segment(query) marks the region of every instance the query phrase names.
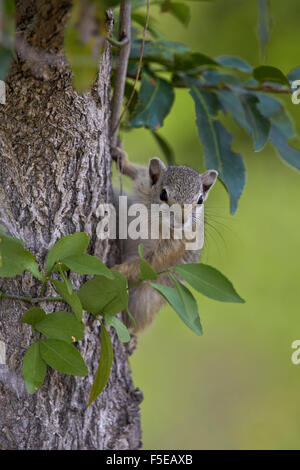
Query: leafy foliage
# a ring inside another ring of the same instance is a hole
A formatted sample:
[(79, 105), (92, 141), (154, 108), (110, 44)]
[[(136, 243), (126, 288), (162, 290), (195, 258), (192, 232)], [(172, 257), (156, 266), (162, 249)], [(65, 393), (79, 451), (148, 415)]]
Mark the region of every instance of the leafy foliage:
[[(263, 65), (254, 68), (242, 58), (225, 55), (218, 57), (209, 57), (201, 51), (192, 51), (184, 44), (167, 41), (154, 26), (149, 33), (152, 39), (147, 39), (144, 50), (141, 85), (135, 107), (128, 107), (128, 119), (123, 129), (129, 130), (134, 127), (142, 126), (152, 131), (161, 127), (171, 108), (173, 101), (169, 100), (169, 109), (159, 100), (149, 103), (145, 98), (145, 77), (149, 77), (156, 82), (162, 78), (172, 89), (179, 87), (188, 89), (195, 103), (196, 123), (200, 140), (204, 148), (205, 167), (218, 169), (221, 180), (229, 193), (231, 214), (237, 210), (239, 199), (245, 186), (246, 174), (242, 156), (232, 151), (231, 145), (233, 138), (221, 122), (223, 112), (230, 114), (235, 120), (253, 139), (254, 151), (261, 151), (268, 141), (273, 144), (282, 158), (295, 168), (299, 169), (300, 151), (290, 146), (286, 132), (289, 119), (281, 102), (275, 98), (269, 96), (270, 92), (275, 93), (291, 93), (291, 81), (300, 77), (299, 68), (295, 68), (293, 72), (287, 76), (276, 67)], [(188, 4), (185, 0), (179, 3), (166, 0), (154, 2), (160, 6), (161, 12), (168, 12), (184, 24), (188, 23)], [(260, 19), (259, 34), (263, 49), (265, 49), (271, 27), (270, 9), (267, 0), (261, 0), (260, 5)], [(133, 79), (132, 72), (140, 57), (141, 44), (139, 24), (134, 31), (129, 64), (128, 83)], [(154, 136), (168, 163), (174, 161), (174, 153), (169, 143), (159, 135)], [(264, 109), (264, 102), (269, 99), (273, 100), (273, 105), (276, 109), (276, 117)], [(135, 14), (146, 3), (140, 0), (131, 4)], [(146, 103), (151, 115), (139, 112), (144, 109)], [(278, 126), (272, 125), (275, 118)], [(164, 117), (157, 118), (160, 113)]]
[(165, 117), (169, 112), (172, 106), (174, 99), (174, 92), (172, 86), (166, 81), (160, 78), (154, 79), (144, 74), (141, 85), (139, 96), (139, 101), (137, 106), (130, 121), (130, 127), (141, 127), (143, 126), (153, 130), (159, 128), (163, 125), (163, 121)]
[(244, 302), (242, 298), (237, 294), (231, 282), (226, 277), (213, 267), (201, 263), (190, 263), (188, 264), (175, 266), (174, 271), (178, 274), (196, 290), (210, 298), (225, 302)]
[(109, 378), (113, 360), (113, 349), (111, 341), (110, 336), (103, 324), (101, 322), (101, 352), (99, 364), (98, 368), (96, 373), (94, 382), (92, 386), (88, 403), (88, 406), (98, 397), (104, 388)]
[(42, 333), (42, 334), (48, 338), (60, 339), (64, 341), (72, 343), (73, 342), (82, 339), (84, 332), (84, 327), (83, 323), (79, 322), (73, 314), (68, 312), (61, 311), (57, 311), (49, 314), (45, 316), (45, 318), (39, 321), (34, 324), (35, 329)]
[(153, 269), (151, 265), (144, 259), (143, 254), (143, 248), (144, 248), (142, 244), (139, 244), (138, 249), (138, 251), (140, 259), (140, 265), (141, 279), (146, 280), (156, 280), (158, 277), (156, 273)]
[(112, 271), (113, 279), (109, 279), (102, 276), (96, 276), (89, 280), (79, 289), (78, 294), (84, 309), (96, 316), (101, 313), (105, 315), (107, 313), (114, 315), (128, 307), (128, 299), (127, 282), (125, 277), (117, 271)]
[[(158, 30), (158, 23), (151, 17), (144, 49), (140, 83), (134, 99), (128, 108), (123, 130), (144, 127), (150, 131), (169, 163), (175, 163), (175, 153), (171, 146), (157, 130), (162, 127), (174, 104), (176, 88), (184, 88), (194, 101), (195, 114), (194, 118), (204, 153), (206, 167), (217, 169), (221, 180), (229, 194), (231, 214), (235, 212), (245, 185), (246, 174), (243, 156), (231, 150), (233, 137), (221, 122), (223, 115), (229, 114), (242, 129), (252, 137), (254, 151), (261, 151), (269, 141), (276, 148), (281, 158), (294, 168), (300, 170), (300, 152), (288, 142), (294, 135), (293, 125), (281, 101), (269, 94), (291, 93), (291, 81), (300, 78), (300, 67), (295, 67), (287, 76), (275, 66), (263, 65), (254, 68), (242, 58), (225, 55), (210, 58), (204, 51), (194, 51), (182, 43), (170, 41)], [(24, 354), (23, 373), (28, 393), (33, 393), (43, 384), (48, 366), (60, 372), (77, 376), (87, 376), (88, 370), (83, 358), (74, 343), (81, 340), (84, 334), (83, 309), (100, 321), (101, 339), (101, 353), (98, 368), (88, 401), (89, 405), (99, 396), (108, 381), (113, 361), (113, 350), (109, 332), (104, 325), (113, 328), (122, 343), (131, 340), (129, 330), (116, 315), (123, 310), (128, 311), (129, 287), (125, 277), (117, 271), (109, 270), (99, 259), (86, 253), (90, 238), (84, 233), (76, 233), (59, 239), (50, 249), (43, 270), (38, 264), (33, 254), (26, 250), (22, 241), (0, 233), (0, 277), (11, 278), (28, 271), (42, 283), (42, 291), (49, 282), (60, 296), (47, 300), (65, 302), (73, 312), (63, 310), (47, 313), (38, 306), (30, 307), (20, 320), (32, 328), (35, 339)], [(244, 302), (228, 279), (213, 267), (197, 263), (172, 267), (165, 271), (170, 280), (170, 285), (160, 285), (158, 275), (144, 257), (142, 244), (139, 248), (140, 268), (140, 283), (147, 283), (166, 299), (186, 326), (199, 336), (203, 333), (197, 303), (192, 293), (182, 280), (205, 296), (222, 302)], [(115, 32), (118, 26), (118, 0), (86, 0), (90, 5), (88, 21), (91, 26), (89, 34), (85, 31), (79, 2), (75, 1), (65, 35), (65, 47), (67, 58), (72, 69), (74, 85), (80, 92), (89, 88), (95, 79), (104, 42), (108, 39), (114, 46), (114, 61), (116, 61), (119, 44), (107, 35), (105, 27), (105, 9), (115, 7)], [(126, 99), (131, 95), (141, 53), (143, 29), (145, 25), (145, 0), (132, 0), (132, 39), (125, 92)], [(3, 29), (11, 43), (0, 44), (0, 79), (5, 79), (14, 55), (13, 45), (14, 5), (10, 0), (4, 0)], [(162, 14), (170, 14), (186, 27), (190, 19), (189, 1), (153, 0), (150, 5), (156, 5)], [(266, 46), (271, 27), (268, 0), (260, 0), (260, 21), (259, 32), (262, 48)], [(70, 275), (70, 270), (82, 276), (94, 276), (83, 282), (79, 290), (75, 292)], [(16, 298), (0, 291), (0, 298)], [(37, 299), (21, 298), (29, 303)]]
[(219, 172), (219, 176), (229, 192), (230, 198), (231, 211), (236, 212), (238, 201), (241, 195), (245, 182), (245, 167), (241, 156), (233, 152), (231, 147), (232, 137), (220, 122), (212, 117), (216, 114), (216, 108), (215, 103), (211, 106), (213, 102), (211, 92), (206, 91), (192, 85), (191, 90), (191, 95), (195, 101), (196, 121), (199, 135), (204, 146), (204, 154), (207, 168), (214, 168)]
[(24, 314), (21, 319), (22, 322), (33, 326), (37, 323), (45, 319), (47, 316), (45, 312), (42, 308), (38, 307), (35, 307), (28, 309)]
[[(30, 326), (36, 339), (25, 352), (22, 371), (28, 393), (34, 393), (44, 382), (47, 366), (62, 373), (78, 376), (87, 376), (88, 370), (83, 358), (74, 344), (84, 337), (83, 309), (90, 313), (100, 322), (101, 336), (101, 351), (99, 364), (91, 390), (88, 405), (96, 399), (105, 387), (110, 374), (113, 358), (113, 349), (109, 333), (104, 324), (114, 329), (120, 342), (130, 342), (130, 334), (126, 326), (116, 315), (124, 309), (132, 319), (133, 326), (136, 327), (135, 321), (128, 310), (129, 291), (132, 286), (128, 286), (126, 278), (117, 271), (109, 269), (95, 257), (84, 253), (89, 244), (89, 237), (84, 233), (79, 232), (61, 238), (49, 249), (44, 268), (46, 275), (41, 274), (41, 269), (35, 261), (32, 274), (40, 273), (38, 278), (43, 286), (49, 282), (61, 296), (46, 298), (50, 302), (64, 302), (71, 307), (72, 312), (61, 310), (48, 313), (38, 305), (30, 308), (22, 315), (21, 322)], [(144, 257), (143, 247), (141, 243), (138, 248), (140, 263), (140, 279), (138, 283), (147, 283), (163, 296), (172, 307), (186, 326), (198, 335), (202, 335), (202, 330), (197, 303), (191, 291), (180, 281), (179, 276), (199, 292), (211, 298), (227, 302), (243, 302), (228, 279), (212, 267), (196, 263), (192, 264), (175, 266), (164, 271), (169, 276), (171, 286), (159, 284), (159, 275)], [(21, 274), (29, 258), (31, 269), (34, 256), (24, 248), (22, 240), (1, 234), (0, 255), (2, 262), (0, 266), (2, 278), (8, 273), (12, 275), (11, 265), (16, 274)], [(80, 269), (84, 265), (89, 267), (89, 272), (93, 277), (83, 283), (77, 292), (73, 288), (72, 281), (66, 276), (70, 269), (85, 275), (86, 269)], [(31, 303), (45, 301), (44, 298), (34, 299), (27, 297), (20, 298), (0, 292), (0, 298), (15, 299)], [(52, 278), (59, 273), (61, 280)], [(82, 263), (83, 259), (88, 260), (88, 264)], [(102, 274), (99, 275), (99, 266)]]
[(46, 364), (44, 360), (41, 355), (40, 344), (36, 342), (30, 345), (26, 352), (24, 356), (23, 363), (22, 372), (25, 380), (25, 384), (27, 392), (31, 394), (35, 393), (38, 388), (43, 384), (45, 378), (46, 372)]
[[(283, 157), (282, 140), (274, 138), (274, 129), (271, 133), (272, 116), (267, 114), (264, 108), (264, 99), (271, 99), (277, 107), (277, 133), (285, 133), (286, 113), (283, 106), (279, 100), (269, 97), (267, 93), (271, 92), (290, 92), (290, 81), (278, 68), (269, 66), (261, 66), (254, 69), (244, 60), (237, 57), (223, 56), (216, 58), (210, 58), (201, 53), (189, 51), (185, 45), (153, 40), (147, 42), (145, 56), (145, 68), (153, 77), (157, 76), (155, 69), (156, 63), (161, 66), (160, 72), (170, 73), (169, 84), (175, 88), (179, 87), (188, 88), (195, 103), (196, 122), (200, 139), (204, 147), (204, 155), (207, 168), (216, 168), (219, 172), (219, 177), (229, 193), (231, 212), (235, 212), (245, 184), (245, 167), (241, 156), (232, 151), (231, 144), (233, 138), (220, 121), (220, 110), (224, 113), (228, 112), (244, 130), (252, 136), (255, 151), (260, 151), (269, 140)], [(300, 158), (300, 152), (295, 149), (288, 150), (293, 154), (288, 162), (298, 169)], [(151, 129), (156, 125), (149, 127), (149, 120), (141, 116), (138, 124)], [(130, 56), (131, 64), (135, 61), (138, 55), (135, 43)], [(158, 142), (169, 161), (170, 147), (168, 143), (164, 142), (164, 149)], [(133, 115), (141, 104), (140, 96)], [(135, 121), (129, 120), (128, 126), (134, 127)], [(159, 104), (152, 115), (159, 109)], [(161, 126), (157, 119), (156, 126)]]
[(0, 233), (0, 245), (1, 253), (0, 261), (1, 259), (0, 268), (0, 276), (9, 278), (14, 277), (19, 274), (22, 274), (25, 270), (31, 272), (37, 279), (42, 280), (44, 279), (42, 274), (39, 272), (38, 265), (33, 255), (29, 251), (25, 250), (24, 245), (22, 241), (17, 239)]
[[(260, 151), (269, 141), (275, 147), (280, 157), (292, 167), (299, 169), (300, 153), (298, 149), (291, 146), (286, 135), (287, 114), (282, 103), (269, 94), (291, 93), (291, 81), (300, 79), (300, 67), (295, 67), (287, 76), (275, 66), (263, 65), (254, 68), (242, 58), (224, 54), (218, 57), (208, 57), (204, 50), (193, 51), (185, 44), (168, 40), (159, 29), (159, 22), (150, 13), (148, 33), (144, 46), (142, 67), (138, 89), (127, 111), (126, 120), (121, 124), (125, 131), (142, 126), (151, 132), (168, 163), (174, 163), (176, 155), (171, 146), (162, 135), (154, 131), (162, 127), (173, 107), (176, 88), (184, 88), (189, 91), (195, 102), (195, 119), (200, 140), (204, 148), (204, 156), (206, 167), (213, 167), (219, 170), (219, 177), (229, 194), (231, 214), (235, 212), (245, 184), (246, 176), (242, 155), (232, 151), (231, 145), (233, 138), (221, 122), (222, 114), (228, 114), (252, 137), (254, 151)], [(86, 0), (88, 7), (84, 13), (82, 5), (78, 0), (74, 2), (71, 16), (65, 32), (65, 47), (67, 58), (72, 69), (74, 85), (80, 92), (89, 89), (95, 79), (104, 42), (108, 39), (113, 45), (114, 62), (118, 56), (118, 43), (112, 38), (108, 38), (105, 26), (105, 9), (113, 6), (115, 19), (114, 36), (118, 29), (120, 0), (106, 0), (102, 2), (94, 0)], [(145, 26), (145, 10), (146, 0), (132, 0), (132, 38), (125, 91), (126, 99), (131, 95), (141, 53), (142, 39), (142, 32)], [(0, 45), (0, 79), (4, 79), (9, 69), (9, 65), (13, 56), (13, 36), (14, 8), (9, 0), (4, 0), (3, 30), (10, 39), (11, 45)], [(152, 0), (151, 8), (158, 8), (161, 14), (170, 15), (187, 27), (190, 17), (190, 2), (186, 0)], [(269, 0), (258, 0), (259, 14), (258, 34), (262, 51), (262, 57), (266, 58), (266, 48), (273, 22)], [(87, 275), (95, 268), (90, 266), (87, 255), (79, 261), (76, 272), (85, 271)], [(275, 115), (269, 109), (265, 111), (265, 104), (269, 98), (273, 101), (272, 107), (277, 107)], [(219, 153), (220, 146), (224, 144), (224, 152)], [(74, 266), (74, 260), (69, 260), (69, 267)], [(102, 275), (100, 264), (98, 274)], [(115, 62), (111, 70), (115, 71)], [(111, 82), (114, 83), (114, 71)]]
[(174, 278), (175, 284), (175, 288), (174, 288), (156, 283), (149, 283), (153, 288), (163, 296), (187, 326), (198, 335), (202, 335), (202, 327), (200, 321), (197, 304), (194, 298), (192, 293), (182, 284)]
[(84, 376), (88, 375), (88, 370), (86, 365), (81, 355), (77, 349), (71, 344), (63, 340), (59, 339), (50, 338), (48, 339), (40, 341), (40, 349), (41, 355), (44, 360), (49, 366), (58, 371), (66, 374), (70, 374), (76, 376)]

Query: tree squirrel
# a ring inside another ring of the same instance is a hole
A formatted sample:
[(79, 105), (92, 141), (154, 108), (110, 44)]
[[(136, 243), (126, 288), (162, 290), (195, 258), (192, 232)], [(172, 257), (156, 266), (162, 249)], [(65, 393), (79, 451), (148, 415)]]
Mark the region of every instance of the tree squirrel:
[[(196, 250), (186, 250), (187, 239), (184, 235), (181, 239), (175, 239), (173, 227), (169, 224), (170, 234), (169, 240), (162, 238), (161, 219), (159, 223), (160, 230), (158, 239), (130, 239), (122, 240), (121, 264), (113, 266), (113, 270), (117, 270), (127, 277), (129, 286), (137, 282), (140, 276), (140, 259), (138, 253), (138, 246), (141, 242), (144, 246), (144, 257), (158, 273), (173, 265), (193, 262), (197, 262), (204, 242), (204, 209), (203, 204), (218, 175), (217, 171), (209, 170), (202, 174), (187, 166), (173, 166), (166, 167), (159, 158), (151, 158), (148, 168), (130, 163), (126, 153), (117, 148), (113, 156), (121, 173), (130, 177), (134, 183), (134, 194), (126, 194), (129, 208), (132, 204), (140, 203), (146, 206), (150, 217), (151, 204), (178, 204), (182, 207), (187, 204), (191, 209), (181, 217), (185, 228), (192, 229), (198, 219), (202, 232), (202, 239), (201, 248)], [(155, 315), (165, 302), (164, 298), (150, 286), (144, 282), (129, 290), (129, 304), (128, 309), (135, 319), (138, 328), (133, 330), (131, 321), (127, 314), (123, 312), (123, 320), (127, 327), (135, 333), (142, 330), (151, 323)], [(160, 274), (157, 281), (161, 284), (173, 286), (172, 282), (167, 274)], [(118, 209), (119, 192), (114, 190), (114, 206)]]

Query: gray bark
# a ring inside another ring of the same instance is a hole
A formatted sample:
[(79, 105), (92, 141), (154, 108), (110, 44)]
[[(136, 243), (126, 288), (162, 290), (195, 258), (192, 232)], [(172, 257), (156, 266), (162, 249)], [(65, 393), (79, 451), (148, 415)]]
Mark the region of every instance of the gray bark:
[[(60, 0), (17, 0), (16, 45), (18, 59), (13, 65), (6, 83), (7, 105), (0, 105), (0, 223), (5, 226), (10, 234), (22, 239), (40, 261), (44, 259), (47, 249), (60, 237), (76, 231), (84, 231), (92, 237), (89, 252), (95, 254), (110, 265), (116, 260), (117, 251), (113, 243), (97, 241), (95, 211), (98, 205), (111, 200), (111, 170), (109, 121), (110, 113), (109, 87), (110, 77), (110, 47), (106, 46), (98, 76), (90, 92), (80, 97), (73, 89), (70, 71), (63, 55), (63, 33), (71, 2)], [(87, 410), (86, 405), (100, 355), (99, 329), (89, 316), (84, 317), (87, 324), (85, 336), (78, 346), (89, 368), (89, 377), (76, 378), (49, 370), (44, 384), (35, 395), (27, 395), (21, 372), (24, 353), (33, 339), (30, 328), (19, 321), (28, 306), (20, 302), (1, 299), (0, 304), (0, 340), (6, 344), (6, 365), (0, 365), (0, 449), (138, 449), (141, 439), (139, 405), (141, 394), (138, 389), (134, 389), (128, 365), (126, 349), (111, 331), (115, 356), (109, 384), (99, 398)], [(10, 294), (39, 296), (40, 284), (28, 273), (13, 279), (0, 280), (0, 289)], [(48, 312), (54, 306), (42, 305)], [(79, 280), (74, 276), (74, 285), (79, 286)], [(108, 17), (108, 28), (113, 20)]]

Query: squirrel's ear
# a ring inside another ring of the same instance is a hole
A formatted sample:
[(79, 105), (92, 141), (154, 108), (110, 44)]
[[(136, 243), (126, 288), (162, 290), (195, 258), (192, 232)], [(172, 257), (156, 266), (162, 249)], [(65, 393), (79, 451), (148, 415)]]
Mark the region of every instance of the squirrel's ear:
[(166, 168), (163, 162), (158, 158), (154, 158), (150, 160), (149, 167), (149, 173), (151, 184), (153, 185), (157, 182), (162, 171), (166, 169)]
[(215, 182), (218, 176), (218, 172), (215, 170), (209, 170), (204, 173), (201, 176), (203, 188), (203, 196), (204, 200), (206, 199), (211, 188)]

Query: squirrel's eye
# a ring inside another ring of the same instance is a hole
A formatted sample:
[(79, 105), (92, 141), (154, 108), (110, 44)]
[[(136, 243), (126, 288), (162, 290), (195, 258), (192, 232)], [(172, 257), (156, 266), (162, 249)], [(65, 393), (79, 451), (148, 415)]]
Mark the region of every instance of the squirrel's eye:
[(200, 206), (203, 202), (203, 195), (201, 194), (198, 200), (197, 204), (200, 204)]
[(163, 188), (160, 194), (160, 199), (163, 201), (167, 201), (168, 199), (168, 195), (166, 190), (164, 189)]

